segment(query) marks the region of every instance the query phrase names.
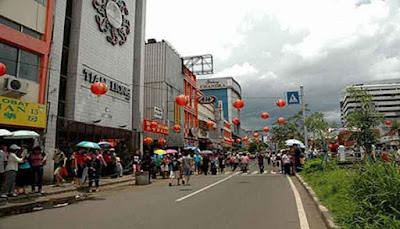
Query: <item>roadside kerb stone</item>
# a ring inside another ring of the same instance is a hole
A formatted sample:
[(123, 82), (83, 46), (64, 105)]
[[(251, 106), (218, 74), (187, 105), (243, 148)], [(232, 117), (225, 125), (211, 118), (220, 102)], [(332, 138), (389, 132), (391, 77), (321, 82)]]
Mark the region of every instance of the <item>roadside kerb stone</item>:
[(296, 173), (296, 176), (300, 182), (302, 186), (306, 189), (308, 194), (313, 200), (326, 226), (331, 229), (336, 229), (340, 228), (339, 226), (335, 224), (333, 218), (330, 213), (328, 209), (322, 204), (316, 194), (313, 190), (304, 180), (300, 175)]

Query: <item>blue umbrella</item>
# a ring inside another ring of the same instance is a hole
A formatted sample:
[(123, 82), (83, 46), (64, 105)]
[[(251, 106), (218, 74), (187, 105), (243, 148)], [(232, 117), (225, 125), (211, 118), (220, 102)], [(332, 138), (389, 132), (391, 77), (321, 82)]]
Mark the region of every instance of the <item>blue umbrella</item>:
[(99, 142), (98, 145), (102, 147), (111, 147), (111, 143), (107, 142)]
[(78, 144), (76, 145), (79, 147), (86, 148), (97, 149), (101, 149), (101, 146), (100, 148), (99, 144), (93, 142), (83, 141)]

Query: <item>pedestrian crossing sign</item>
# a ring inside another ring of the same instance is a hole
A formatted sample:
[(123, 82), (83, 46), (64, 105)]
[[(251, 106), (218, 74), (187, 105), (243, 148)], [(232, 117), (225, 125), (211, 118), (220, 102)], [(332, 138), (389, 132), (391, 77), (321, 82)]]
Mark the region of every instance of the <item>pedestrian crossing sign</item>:
[(287, 92), (287, 102), (289, 105), (292, 104), (300, 104), (300, 96), (298, 91), (294, 91), (290, 92)]

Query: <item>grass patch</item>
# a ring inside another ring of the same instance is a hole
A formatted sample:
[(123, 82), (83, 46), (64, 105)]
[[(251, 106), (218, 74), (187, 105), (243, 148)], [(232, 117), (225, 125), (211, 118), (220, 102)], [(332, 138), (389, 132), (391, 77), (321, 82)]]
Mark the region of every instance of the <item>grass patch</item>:
[(337, 224), (344, 228), (400, 228), (400, 174), (399, 169), (386, 163), (365, 164), (352, 169), (340, 168), (333, 163), (328, 164), (323, 172), (321, 169), (321, 160), (314, 160), (307, 163), (301, 175), (305, 180), (314, 190), (323, 204), (330, 210)]

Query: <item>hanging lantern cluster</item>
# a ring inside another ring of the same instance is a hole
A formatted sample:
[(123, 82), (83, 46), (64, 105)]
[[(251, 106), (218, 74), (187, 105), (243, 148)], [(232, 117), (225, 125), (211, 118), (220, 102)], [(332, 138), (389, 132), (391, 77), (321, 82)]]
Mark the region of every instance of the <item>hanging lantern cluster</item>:
[(278, 118), (277, 123), (281, 125), (285, 123), (285, 119), (283, 117), (279, 117), (281, 118)]
[(240, 123), (240, 119), (236, 117), (235, 118), (234, 117), (232, 121), (235, 125), (239, 125)]
[(270, 130), (270, 128), (268, 127), (264, 127), (263, 131), (266, 133), (268, 133)]
[(177, 124), (173, 126), (173, 129), (175, 133), (180, 133), (181, 129), (181, 126)]
[(186, 106), (188, 104), (189, 100), (190, 99), (186, 96), (182, 94), (181, 94), (177, 96), (175, 100), (178, 105), (181, 106)]
[(143, 140), (145, 145), (151, 145), (153, 143), (153, 139), (151, 137), (147, 137)]
[(97, 82), (92, 84), (90, 90), (91, 88), (91, 92), (99, 97), (102, 95), (106, 94), (108, 90), (108, 88), (107, 84), (101, 82)]
[(244, 103), (243, 100), (237, 99), (239, 100), (237, 100), (233, 102), (233, 106), (237, 109), (240, 109), (244, 107)]
[(161, 138), (158, 140), (158, 144), (161, 146), (167, 145), (165, 144), (167, 143), (165, 139)]
[(264, 119), (268, 119), (269, 117), (270, 116), (268, 112), (262, 112), (261, 114), (261, 118)]
[(282, 108), (286, 106), (286, 102), (283, 100), (281, 99), (277, 101), (276, 104), (279, 108)]
[(206, 124), (207, 128), (211, 129), (212, 128), (213, 128), (215, 123), (214, 122), (210, 120), (211, 121), (207, 121)]
[(7, 68), (5, 64), (1, 62), (0, 63), (0, 77), (4, 76), (6, 74), (7, 70)]
[(392, 121), (388, 120), (384, 123), (389, 127), (392, 125)]

